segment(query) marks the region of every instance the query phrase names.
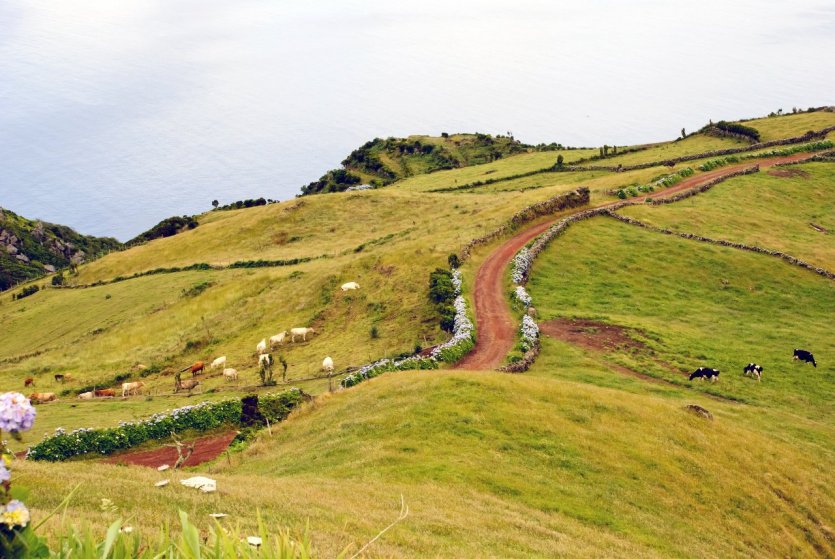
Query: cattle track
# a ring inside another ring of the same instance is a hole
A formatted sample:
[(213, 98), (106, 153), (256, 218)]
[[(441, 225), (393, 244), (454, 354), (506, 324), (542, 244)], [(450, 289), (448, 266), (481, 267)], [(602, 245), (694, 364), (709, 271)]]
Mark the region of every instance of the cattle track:
[[(529, 242), (563, 219), (568, 219), (577, 214), (585, 214), (589, 217), (637, 202), (612, 201), (590, 208), (574, 211), (557, 219), (535, 225), (517, 233), (497, 247), (486, 258), (477, 271), (473, 293), (476, 323), (478, 330), (478, 337), (474, 349), (456, 365), (455, 369), (472, 370), (490, 370), (499, 368), (515, 343), (517, 326), (504, 293), (504, 280), (507, 269), (517, 252)], [(657, 200), (675, 196), (680, 193), (695, 194), (709, 183), (713, 186), (726, 179), (753, 171), (748, 163), (726, 167), (692, 176), (667, 189), (655, 192), (641, 199)], [(814, 157), (813, 153), (799, 153), (788, 156), (763, 159), (757, 165), (762, 169), (782, 164), (801, 162)]]

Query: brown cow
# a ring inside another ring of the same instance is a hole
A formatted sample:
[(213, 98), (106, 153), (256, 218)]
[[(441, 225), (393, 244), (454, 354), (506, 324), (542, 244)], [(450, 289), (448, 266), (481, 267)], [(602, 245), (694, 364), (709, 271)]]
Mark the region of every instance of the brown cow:
[(25, 379), (25, 383), (24, 385), (25, 387), (34, 386), (34, 378), (32, 377), (28, 377)]
[(93, 391), (96, 398), (111, 398), (116, 396), (116, 392), (115, 389), (97, 389)]
[(32, 404), (38, 404), (45, 403), (58, 400), (55, 393), (50, 392), (48, 393), (33, 393), (28, 396)]
[(178, 378), (175, 382), (175, 393), (181, 390), (187, 390), (190, 392), (197, 386), (201, 383), (198, 380), (190, 379), (180, 381)]
[(179, 372), (190, 371), (193, 377), (199, 372), (204, 371), (205, 365), (203, 361), (198, 361), (190, 366), (186, 367)]

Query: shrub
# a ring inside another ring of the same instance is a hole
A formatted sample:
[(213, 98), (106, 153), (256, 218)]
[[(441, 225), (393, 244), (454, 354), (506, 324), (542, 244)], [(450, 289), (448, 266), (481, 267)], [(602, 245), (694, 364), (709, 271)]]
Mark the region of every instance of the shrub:
[(24, 288), (18, 293), (14, 297), (14, 299), (22, 299), (30, 296), (38, 292), (40, 288), (36, 285), (32, 285)]

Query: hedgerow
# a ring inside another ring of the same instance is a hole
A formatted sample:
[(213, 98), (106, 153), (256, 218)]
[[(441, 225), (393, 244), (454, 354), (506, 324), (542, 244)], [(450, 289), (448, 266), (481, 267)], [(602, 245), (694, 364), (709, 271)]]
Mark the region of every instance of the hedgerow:
[[(118, 427), (103, 429), (80, 428), (70, 432), (58, 427), (55, 433), (30, 448), (27, 455), (30, 460), (61, 461), (77, 456), (89, 454), (107, 455), (134, 447), (150, 440), (160, 440), (168, 438), (171, 434), (190, 430), (199, 431), (209, 431), (225, 426), (238, 426), (241, 420), (242, 404), (241, 399), (230, 399), (212, 403), (206, 402), (155, 414), (144, 420), (120, 423)], [(303, 395), (299, 389), (291, 389), (282, 393), (265, 395), (260, 398), (262, 414), (272, 421), (280, 421), (296, 406), (302, 401)]]

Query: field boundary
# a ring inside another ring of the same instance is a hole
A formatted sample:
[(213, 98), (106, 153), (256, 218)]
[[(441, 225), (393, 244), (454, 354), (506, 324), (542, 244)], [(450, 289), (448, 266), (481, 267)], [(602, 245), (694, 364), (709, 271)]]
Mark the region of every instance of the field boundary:
[(714, 239), (695, 234), (678, 232), (652, 225), (647, 223), (618, 213), (614, 210), (603, 212), (608, 216), (625, 223), (646, 229), (653, 232), (725, 247), (738, 249), (779, 258), (790, 264), (806, 269), (829, 279), (835, 279), (835, 273), (823, 268), (818, 267), (784, 252), (768, 249), (754, 245), (749, 245), (721, 239)]

